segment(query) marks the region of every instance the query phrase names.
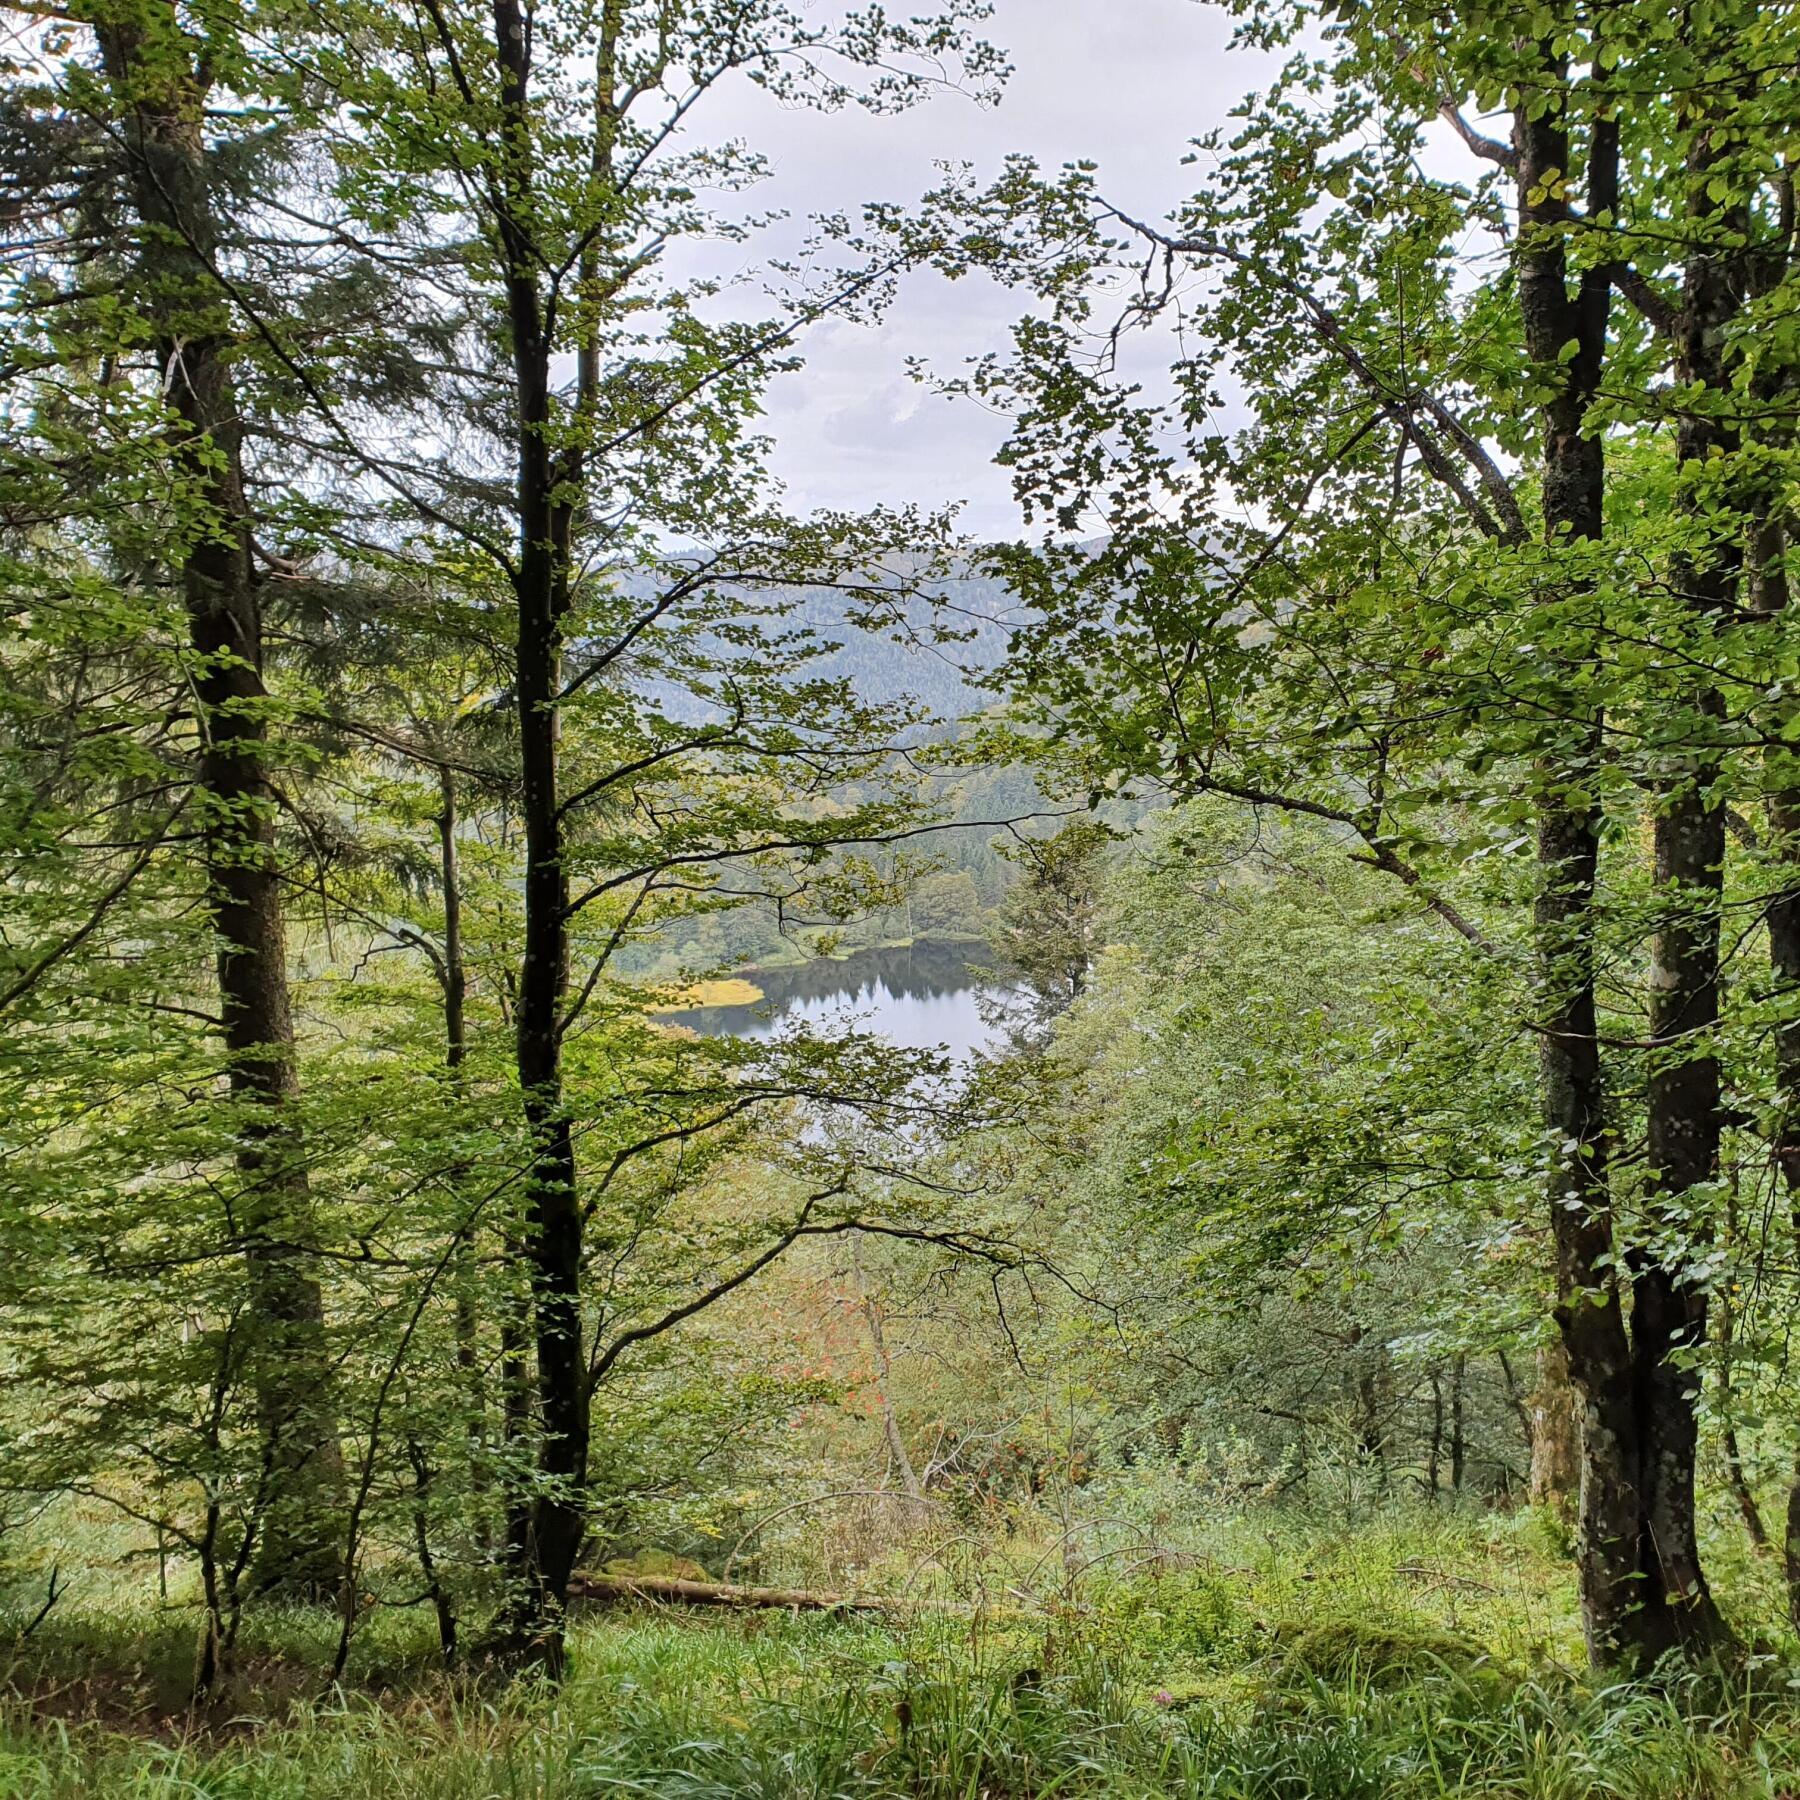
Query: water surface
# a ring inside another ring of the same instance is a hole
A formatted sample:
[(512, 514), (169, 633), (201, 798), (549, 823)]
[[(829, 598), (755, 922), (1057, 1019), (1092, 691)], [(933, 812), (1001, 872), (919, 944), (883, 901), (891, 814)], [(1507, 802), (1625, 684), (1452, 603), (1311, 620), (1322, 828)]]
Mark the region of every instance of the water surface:
[(754, 1003), (683, 1010), (671, 1018), (703, 1034), (765, 1039), (799, 1024), (824, 1034), (853, 1028), (879, 1032), (900, 1047), (918, 1049), (945, 1047), (958, 1062), (989, 1045), (992, 1035), (980, 1016), (978, 1001), (984, 987), (977, 967), (986, 947), (976, 944), (925, 942), (906, 947), (862, 950), (840, 959), (820, 957), (797, 967), (748, 971), (745, 977), (763, 990), (763, 999)]

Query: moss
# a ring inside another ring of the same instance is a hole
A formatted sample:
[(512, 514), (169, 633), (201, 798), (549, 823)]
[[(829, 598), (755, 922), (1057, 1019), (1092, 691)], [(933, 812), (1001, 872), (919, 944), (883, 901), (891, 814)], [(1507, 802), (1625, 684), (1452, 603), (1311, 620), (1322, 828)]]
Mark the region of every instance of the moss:
[(1345, 1614), (1310, 1620), (1278, 1632), (1282, 1673), (1336, 1684), (1356, 1679), (1382, 1686), (1403, 1684), (1436, 1672), (1467, 1677), (1493, 1664), (1480, 1645), (1466, 1635), (1424, 1620), (1400, 1616), (1365, 1618)]
[(614, 1558), (603, 1565), (603, 1573), (619, 1576), (649, 1576), (701, 1581), (712, 1580), (708, 1570), (693, 1560), (661, 1549), (646, 1549), (625, 1557)]

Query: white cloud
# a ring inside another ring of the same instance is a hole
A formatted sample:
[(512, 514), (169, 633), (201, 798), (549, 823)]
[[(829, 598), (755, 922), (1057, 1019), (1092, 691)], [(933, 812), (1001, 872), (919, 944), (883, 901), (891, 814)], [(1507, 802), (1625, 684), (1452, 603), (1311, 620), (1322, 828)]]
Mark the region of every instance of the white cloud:
[[(757, 207), (785, 207), (795, 216), (856, 209), (870, 200), (911, 201), (941, 179), (939, 164), (968, 162), (980, 176), (993, 173), (1008, 152), (1026, 152), (1051, 167), (1080, 158), (1098, 162), (1107, 193), (1141, 216), (1160, 216), (1183, 197), (1191, 176), (1181, 160), (1191, 141), (1224, 122), (1233, 103), (1268, 74), (1264, 58), (1226, 53), (1229, 25), (1219, 10), (1191, 0), (999, 0), (989, 35), (1008, 50), (1017, 72), (1000, 107), (990, 110), (948, 93), (901, 117), (870, 117), (851, 111), (826, 116), (782, 108), (752, 90), (733, 95), (711, 128), (739, 132), (771, 157), (775, 172), (753, 197)], [(1022, 297), (987, 281), (908, 277), (887, 319), (870, 328), (832, 322), (809, 335), (806, 370), (775, 384), (766, 424), (776, 443), (775, 468), (798, 507), (964, 502), (967, 528), (984, 535), (1009, 534), (1019, 524), (1005, 472), (991, 466), (1005, 423), (973, 403), (947, 403), (906, 380), (908, 357), (923, 357), (941, 373), (954, 374), (973, 356), (1004, 348)]]

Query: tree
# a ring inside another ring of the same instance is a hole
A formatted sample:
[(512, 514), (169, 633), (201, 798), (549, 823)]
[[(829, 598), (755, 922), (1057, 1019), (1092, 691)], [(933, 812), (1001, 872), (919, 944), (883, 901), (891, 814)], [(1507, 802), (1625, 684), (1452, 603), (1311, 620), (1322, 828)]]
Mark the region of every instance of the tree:
[[(1591, 1653), (1608, 1664), (1729, 1641), (1700, 1567), (1694, 1525), (1697, 1394), (1723, 1115), (1715, 1053), (1726, 793), (1756, 773), (1763, 707), (1775, 646), (1733, 626), (1755, 487), (1739, 420), (1769, 416), (1753, 398), (1744, 270), (1790, 267), (1793, 212), (1783, 200), (1793, 118), (1782, 22), (1758, 8), (1546, 8), (1525, 37), (1497, 9), (1245, 7), (1244, 38), (1270, 47), (1320, 28), (1324, 56), (1297, 54), (1266, 94), (1248, 100), (1207, 184), (1169, 225), (1144, 224), (1107, 205), (1087, 168), (1045, 185), (1019, 167), (985, 197), (947, 192), (945, 211), (981, 214), (962, 254), (1016, 273), (1023, 232), (1051, 312), (1019, 326), (1016, 356), (974, 382), (1016, 408), (1011, 462), (1022, 497), (1062, 530), (1103, 528), (1101, 544), (1009, 550), (999, 562), (1038, 611), (1013, 663), (1037, 717), (1097, 784), (1142, 781), (1330, 821), (1479, 954), (1514, 959), (1516, 888), (1476, 911), (1451, 890), (1457, 865), (1533, 844), (1531, 992), (1517, 1014), (1538, 1039), (1557, 1320), (1584, 1415), (1580, 1572)], [(1094, 272), (1140, 259), (1142, 285), (1124, 326), (1179, 313), (1186, 336), (1215, 353), (1178, 362), (1163, 406), (1108, 378), (1120, 331), (1094, 332)], [(1236, 437), (1216, 427), (1220, 350), (1246, 385), (1252, 424)], [(1425, 159), (1434, 132), (1478, 158), (1474, 183), (1434, 178)], [(1600, 986), (1620, 967), (1643, 981), (1614, 1024)], [(1497, 274), (1479, 275), (1463, 246), (1467, 232), (1492, 234)], [(1655, 850), (1640, 874), (1625, 846), (1642, 808)], [(1494, 137), (1465, 117), (1469, 97), (1508, 120)]]
[(1112, 834), (1099, 823), (1081, 819), (1047, 840), (1023, 838), (1002, 852), (1023, 871), (1003, 900), (990, 937), (998, 976), (1023, 999), (1025, 1036), (1040, 1038), (1051, 1022), (1082, 996), (1101, 943), (1099, 900), (1105, 853)]
[[(153, 381), (162, 406), (150, 425), (172, 476), (173, 504), (162, 514), (173, 535), (156, 553), (179, 583), (189, 633), (181, 673), (192, 703), (192, 818), (200, 837), (210, 918), (217, 940), (218, 1025), (236, 1109), (233, 1128), (243, 1211), (235, 1227), (247, 1278), (247, 1310), (237, 1334), (253, 1379), (271, 1490), (258, 1553), (259, 1584), (306, 1595), (336, 1594), (344, 1575), (337, 1553), (342, 1471), (319, 1279), (309, 1260), (316, 1242), (304, 1147), (296, 1123), (297, 1074), (270, 775), (280, 714), (265, 685), (263, 613), (245, 468), (242, 390), (232, 369), (232, 332), (212, 276), (224, 239), (218, 213), (222, 152), (207, 140), (205, 111), (219, 65), (234, 59), (233, 34), (188, 31), (174, 7), (97, 5), (80, 11), (100, 52), (97, 75), (72, 57), (64, 64), (61, 100), (71, 107), (90, 180), (84, 191), (90, 240), (72, 234), (67, 250), (91, 271), (130, 275), (132, 314), (113, 329), (132, 366), (128, 374), (108, 344), (103, 380)], [(80, 362), (92, 340), (49, 330), (38, 354)], [(72, 323), (91, 302), (78, 291), (64, 300)]]
[[(515, 1253), (529, 1270), (537, 1479), (510, 1507), (506, 1551), (516, 1590), (515, 1641), (559, 1664), (562, 1605), (585, 1531), (593, 1385), (603, 1360), (584, 1334), (585, 1222), (566, 1057), (618, 945), (656, 894), (713, 887), (727, 864), (756, 869), (765, 888), (784, 862), (816, 869), (835, 846), (879, 841), (911, 826), (908, 804), (883, 796), (843, 812), (816, 804), (830, 787), (877, 775), (903, 715), (859, 705), (843, 681), (807, 680), (811, 634), (783, 629), (772, 591), (836, 580), (874, 617), (912, 587), (882, 574), (883, 556), (927, 547), (943, 528), (905, 518), (792, 525), (769, 507), (749, 420), (804, 324), (879, 296), (893, 261), (854, 264), (771, 320), (710, 323), (705, 283), (689, 290), (660, 277), (667, 245), (741, 224), (716, 218), (695, 196), (751, 184), (760, 166), (743, 146), (686, 147), (700, 105), (734, 76), (808, 103), (904, 106), (927, 89), (909, 60), (962, 57), (979, 79), (993, 59), (968, 36), (969, 7), (903, 26), (873, 14), (823, 26), (772, 0), (705, 0), (674, 7), (605, 0), (546, 12), (427, 4), (416, 19), (351, 5), (319, 12), (307, 45), (334, 98), (369, 125), (340, 166), (344, 194), (364, 197), (370, 234), (396, 215), (419, 222), (420, 256), (437, 256), (436, 223), (456, 240), (471, 286), (463, 358), (447, 372), (441, 404), (474, 420), (477, 437), (396, 482), (416, 524), (480, 568), (483, 597), (508, 614), (522, 846), (523, 940), (512, 1003), (519, 1093), (533, 1150)], [(471, 484), (468, 454), (493, 473)]]

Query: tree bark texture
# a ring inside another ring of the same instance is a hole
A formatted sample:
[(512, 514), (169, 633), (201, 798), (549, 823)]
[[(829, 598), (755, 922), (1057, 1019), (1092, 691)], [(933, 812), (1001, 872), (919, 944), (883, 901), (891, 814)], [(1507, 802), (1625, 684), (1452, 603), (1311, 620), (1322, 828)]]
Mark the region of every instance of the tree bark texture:
[[(1657, 1264), (1634, 1267), (1629, 1325), (1614, 1264), (1606, 1095), (1597, 1020), (1596, 909), (1601, 818), (1596, 779), (1603, 750), (1603, 720), (1572, 705), (1567, 741), (1542, 766), (1538, 838), (1540, 889), (1534, 917), (1543, 989), (1538, 1027), (1544, 1120), (1556, 1153), (1547, 1196), (1555, 1255), (1556, 1319), (1580, 1409), (1579, 1581), (1588, 1654), (1597, 1665), (1650, 1664), (1675, 1646), (1704, 1651), (1727, 1635), (1701, 1571), (1694, 1531), (1695, 1388), (1681, 1355), (1705, 1337), (1704, 1299)], [(1544, 407), (1543, 528), (1552, 547), (1599, 540), (1604, 532), (1605, 465), (1602, 438), (1586, 423), (1604, 368), (1611, 297), (1611, 270), (1595, 263), (1572, 282), (1565, 237), (1573, 216), (1565, 184), (1574, 151), (1567, 119), (1569, 71), (1561, 52), (1545, 46), (1546, 92), (1514, 120), (1519, 216), (1519, 294), (1527, 351), (1556, 388)], [(1695, 1056), (1670, 1072), (1658, 1141), (1669, 1191), (1680, 1192), (1716, 1154), (1716, 1075)], [(1707, 979), (1706, 927), (1702, 921), (1664, 947), (1678, 968), (1659, 1015), (1666, 1030), (1691, 1030), (1717, 995)], [(1596, 116), (1586, 145), (1588, 212), (1614, 213), (1619, 199), (1617, 123)], [(1670, 835), (1666, 856), (1673, 880), (1705, 870), (1711, 848), (1710, 821), (1692, 818)]]
[(1533, 1505), (1544, 1505), (1572, 1517), (1579, 1488), (1581, 1459), (1577, 1398), (1569, 1377), (1567, 1353), (1560, 1337), (1539, 1351), (1536, 1368), (1536, 1384), (1527, 1401), (1530, 1441), (1529, 1497)]
[(334, 1598), (344, 1578), (341, 1520), (346, 1498), (320, 1282), (308, 1260), (316, 1241), (304, 1150), (294, 1118), (298, 1089), (280, 881), (275, 856), (261, 606), (243, 475), (243, 427), (230, 367), (229, 328), (214, 270), (218, 235), (204, 124), (206, 83), (172, 4), (100, 7), (92, 18), (126, 146), (131, 190), (141, 229), (141, 300), (154, 326), (168, 402), (181, 421), (174, 453), (204, 514), (183, 549), (180, 575), (192, 656), (192, 692), (202, 740), (196, 780), (205, 806), (204, 854), (230, 1090), (241, 1107), (236, 1160), (245, 1195), (240, 1230), (247, 1266), (249, 1328), (244, 1341), (268, 1470), (255, 1585), (309, 1598)]
[(583, 1248), (573, 1133), (564, 1097), (561, 1018), (569, 977), (569, 890), (559, 778), (560, 718), (564, 621), (570, 597), (571, 486), (551, 441), (552, 346), (540, 286), (541, 261), (532, 238), (533, 152), (529, 99), (532, 48), (528, 17), (518, 0), (496, 0), (493, 12), (504, 140), (498, 151), (494, 215), (505, 265), (505, 301), (513, 364), (517, 442), (516, 681), (524, 852), (524, 940), (516, 1009), (517, 1067), (533, 1155), (522, 1241), (530, 1281), (538, 1443), (536, 1494), (508, 1536), (520, 1629), (533, 1653), (554, 1673), (561, 1669), (568, 1588), (584, 1535), (590, 1405), (580, 1305)]

